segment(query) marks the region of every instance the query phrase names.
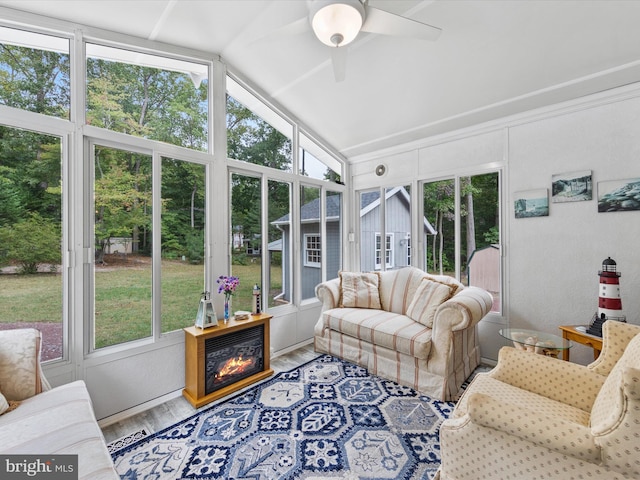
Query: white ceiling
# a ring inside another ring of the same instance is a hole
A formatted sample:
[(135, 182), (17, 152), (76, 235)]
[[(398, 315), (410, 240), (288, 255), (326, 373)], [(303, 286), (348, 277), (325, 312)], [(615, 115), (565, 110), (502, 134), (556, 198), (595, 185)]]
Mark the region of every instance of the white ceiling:
[(303, 33), (289, 33), (281, 27), (308, 15), (308, 2), (299, 0), (0, 0), (3, 6), (221, 55), (222, 60), (282, 105), (347, 158), (356, 159), (382, 149), (492, 119), (640, 80), (640, 1), (630, 0), (371, 0), (369, 5), (442, 28), (443, 32), (436, 42), (363, 33), (349, 46), (346, 81), (335, 83), (330, 58), (330, 48), (321, 44), (307, 27)]

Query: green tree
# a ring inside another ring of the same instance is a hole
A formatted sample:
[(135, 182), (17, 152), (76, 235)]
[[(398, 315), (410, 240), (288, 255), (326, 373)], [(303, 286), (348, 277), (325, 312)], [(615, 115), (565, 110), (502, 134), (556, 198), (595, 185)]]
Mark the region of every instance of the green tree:
[(57, 265), (61, 261), (60, 226), (36, 213), (31, 213), (28, 218), (13, 225), (0, 229), (0, 241), (4, 246), (4, 258), (19, 264), (21, 273), (30, 274), (37, 273), (39, 265), (46, 263)]

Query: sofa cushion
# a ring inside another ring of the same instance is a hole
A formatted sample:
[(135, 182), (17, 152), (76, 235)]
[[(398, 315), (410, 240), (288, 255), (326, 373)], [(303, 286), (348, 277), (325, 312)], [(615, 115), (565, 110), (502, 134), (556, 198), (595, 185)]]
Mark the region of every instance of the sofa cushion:
[(374, 272), (369, 273), (357, 272), (340, 272), (340, 295), (339, 306), (350, 308), (364, 308), (381, 309), (379, 290), (379, 274)]
[(416, 291), (412, 300), (407, 309), (406, 315), (412, 319), (428, 327), (433, 327), (433, 323), (436, 311), (438, 307), (452, 296), (456, 287), (433, 281), (423, 277), (420, 285)]
[(20, 401), (40, 393), (42, 389), (39, 363), (41, 334), (37, 329), (17, 329), (0, 331), (0, 390), (7, 400)]
[(78, 454), (78, 480), (118, 479), (101, 431), (95, 418), (89, 394), (83, 381), (76, 381), (44, 392), (23, 401), (17, 409), (0, 416), (0, 452), (6, 454)]
[(5, 397), (0, 393), (0, 415), (1, 415), (6, 412), (9, 408), (9, 404)]
[(431, 349), (431, 336), (432, 330), (406, 316), (380, 310), (349, 308), (337, 308), (324, 311), (322, 316), (325, 327), (374, 345), (387, 348), (420, 359), (427, 359)]
[(464, 285), (453, 277), (446, 275), (439, 275), (425, 274), (424, 277), (425, 278), (436, 282), (443, 283), (452, 287), (453, 287), (453, 291), (452, 295), (454, 295), (466, 288)]
[(474, 393), (484, 394), (508, 404), (521, 408), (526, 411), (535, 411), (546, 417), (557, 417), (567, 421), (585, 426), (589, 424), (589, 413), (583, 410), (543, 396), (508, 384), (491, 377), (489, 373), (480, 373), (475, 377), (454, 409), (452, 417), (457, 418), (464, 416), (468, 409), (467, 404), (470, 396)]
[(380, 273), (380, 296), (383, 310), (399, 314), (406, 315), (406, 311), (414, 296), (415, 292), (420, 285), (422, 280), (425, 276), (425, 272), (414, 267), (405, 267), (400, 269), (384, 271)]

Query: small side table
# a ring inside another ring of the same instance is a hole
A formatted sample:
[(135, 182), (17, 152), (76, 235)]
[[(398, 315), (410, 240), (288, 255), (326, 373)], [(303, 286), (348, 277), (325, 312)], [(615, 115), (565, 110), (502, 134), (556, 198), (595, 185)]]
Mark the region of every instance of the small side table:
[[(562, 332), (562, 338), (573, 341), (581, 344), (589, 346), (593, 348), (594, 360), (596, 360), (600, 354), (602, 349), (602, 338), (586, 333), (586, 331), (579, 330), (578, 327), (583, 327), (586, 329), (587, 325), (569, 325), (565, 326), (559, 326), (559, 328)], [(569, 350), (563, 350), (563, 360), (569, 361)]]
[(499, 330), (499, 334), (503, 337), (513, 342), (515, 348), (548, 356), (557, 358), (561, 350), (566, 351), (572, 346), (571, 342), (559, 336), (540, 331), (515, 328), (507, 328)]

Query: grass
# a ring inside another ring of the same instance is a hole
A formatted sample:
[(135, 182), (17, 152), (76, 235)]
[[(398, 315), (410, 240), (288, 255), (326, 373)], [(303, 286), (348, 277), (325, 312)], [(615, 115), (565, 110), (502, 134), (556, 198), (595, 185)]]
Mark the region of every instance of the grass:
[[(96, 349), (151, 336), (151, 264), (141, 264), (134, 267), (116, 267), (96, 270), (95, 295)], [(29, 322), (62, 322), (62, 274), (35, 274), (31, 275), (0, 275), (0, 323)], [(162, 306), (161, 327), (163, 333), (181, 329), (194, 324), (204, 280), (203, 265), (192, 265), (177, 261), (162, 260)], [(232, 301), (231, 311), (251, 309), (253, 284), (260, 283), (260, 264), (234, 265), (232, 274), (242, 279)], [(280, 278), (280, 268), (275, 268), (272, 272), (275, 278)], [(217, 295), (217, 285), (213, 279), (213, 297)], [(224, 312), (220, 311), (216, 313), (220, 319)]]

